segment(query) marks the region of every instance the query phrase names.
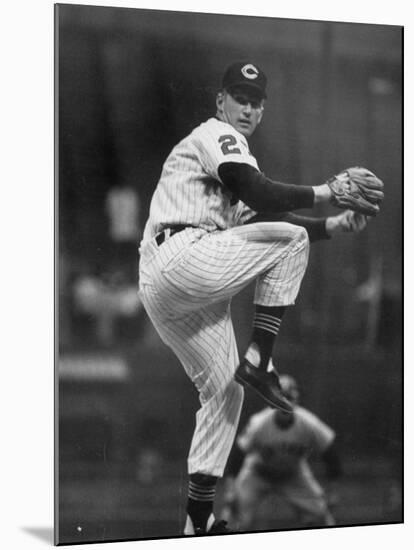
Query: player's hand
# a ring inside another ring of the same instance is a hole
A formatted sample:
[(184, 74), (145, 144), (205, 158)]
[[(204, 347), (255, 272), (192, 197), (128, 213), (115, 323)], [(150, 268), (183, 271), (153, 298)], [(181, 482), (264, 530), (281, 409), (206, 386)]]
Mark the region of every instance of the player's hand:
[(332, 236), (337, 233), (360, 233), (366, 226), (368, 222), (368, 217), (362, 214), (348, 210), (336, 216), (331, 216), (326, 219), (326, 231), (328, 235)]

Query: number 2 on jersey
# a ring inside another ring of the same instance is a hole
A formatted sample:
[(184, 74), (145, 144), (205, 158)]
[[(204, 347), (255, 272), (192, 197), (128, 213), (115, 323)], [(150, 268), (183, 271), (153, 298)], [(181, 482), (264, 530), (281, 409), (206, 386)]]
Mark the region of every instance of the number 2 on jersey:
[(221, 149), (224, 155), (231, 154), (241, 154), (241, 150), (237, 147), (234, 146), (238, 143), (236, 137), (230, 134), (226, 135), (224, 135), (219, 138), (219, 143), (221, 143)]

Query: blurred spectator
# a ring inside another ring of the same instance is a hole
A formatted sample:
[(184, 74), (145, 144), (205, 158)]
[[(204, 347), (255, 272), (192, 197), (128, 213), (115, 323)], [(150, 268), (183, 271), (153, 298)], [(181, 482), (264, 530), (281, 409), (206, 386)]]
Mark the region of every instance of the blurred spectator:
[(140, 240), (141, 236), (141, 230), (140, 216), (141, 204), (137, 192), (130, 186), (121, 184), (110, 189), (106, 198), (105, 207), (109, 220), (109, 233), (111, 241), (113, 245), (111, 262), (113, 266), (121, 267), (128, 270), (129, 274), (133, 277), (133, 273), (129, 270), (135, 265), (137, 254), (137, 244)]
[(379, 270), (374, 273), (356, 289), (355, 294), (356, 300), (367, 305), (367, 315), (365, 340), (367, 348), (377, 346), (384, 348), (390, 348), (401, 343), (402, 296), (399, 282), (390, 280), (384, 281), (382, 276), (382, 272)]
[(139, 238), (139, 226), (140, 204), (138, 196), (134, 189), (128, 186), (120, 185), (109, 190), (106, 200), (106, 210), (109, 217), (110, 226), (109, 228), (111, 239), (115, 242), (138, 242)]
[(134, 284), (129, 283), (125, 275), (121, 270), (105, 273), (101, 277), (91, 274), (86, 274), (77, 278), (73, 287), (74, 311), (79, 314), (85, 314), (93, 317), (95, 322), (96, 336), (100, 345), (109, 346), (115, 344), (116, 334), (116, 323), (119, 319), (136, 317), (143, 309)]

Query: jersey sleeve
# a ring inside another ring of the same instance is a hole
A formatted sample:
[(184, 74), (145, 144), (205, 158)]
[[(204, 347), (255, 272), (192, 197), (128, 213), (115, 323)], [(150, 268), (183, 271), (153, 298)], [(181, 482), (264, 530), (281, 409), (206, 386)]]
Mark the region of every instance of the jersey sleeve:
[(301, 411), (302, 417), (309, 431), (313, 449), (318, 453), (322, 453), (331, 445), (335, 438), (335, 433), (333, 429), (308, 410), (302, 408)]
[(222, 123), (217, 121), (217, 123), (208, 123), (198, 128), (197, 132), (194, 136), (194, 141), (199, 153), (199, 159), (202, 166), (206, 173), (215, 179), (221, 181), (218, 172), (218, 167), (225, 162), (232, 162), (248, 164), (258, 169), (257, 162), (253, 155), (250, 152), (246, 139), (229, 124)]

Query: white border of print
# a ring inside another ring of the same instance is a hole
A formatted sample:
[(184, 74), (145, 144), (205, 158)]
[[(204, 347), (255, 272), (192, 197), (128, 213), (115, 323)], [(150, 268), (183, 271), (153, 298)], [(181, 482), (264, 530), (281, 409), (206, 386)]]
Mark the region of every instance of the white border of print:
[[(6, 549), (32, 550), (52, 545), (53, 499), (53, 189), (53, 2), (49, 0), (7, 2), (2, 9), (1, 55), (2, 165), (2, 207), (0, 235), (2, 239), (1, 283), (3, 323), (1, 368), (3, 395), (1, 399), (1, 499), (3, 506), (1, 544)], [(405, 68), (409, 67), (412, 50), (412, 21), (407, 2), (398, 0), (392, 2), (355, 0), (330, 3), (323, 0), (264, 3), (258, 8), (253, 3), (238, 0), (178, 1), (80, 1), (70, 3), (262, 16), (405, 25)], [(408, 495), (413, 484), (410, 471), (405, 472), (405, 524), (262, 534), (200, 539), (111, 543), (111, 548), (176, 548), (184, 546), (200, 549), (213, 547), (234, 548), (238, 545), (260, 544), (260, 548), (297, 548), (340, 549), (374, 547), (379, 550), (395, 546), (405, 548), (412, 532), (412, 500)], [(408, 390), (414, 388), (409, 349), (405, 354), (406, 426), (410, 424), (412, 410)], [(406, 432), (405, 446), (406, 464), (412, 463), (412, 443)], [(412, 97), (412, 76), (405, 71), (405, 98)], [(405, 253), (406, 280), (413, 280), (408, 249)], [(412, 122), (412, 106), (405, 102), (405, 120)], [(413, 203), (412, 194), (407, 182), (404, 205)], [(411, 304), (410, 288), (405, 288), (406, 312)], [(405, 224), (405, 243), (411, 242), (411, 229)], [(405, 151), (411, 150), (409, 136), (406, 130)], [(102, 545), (90, 544), (85, 546), (102, 549)]]

